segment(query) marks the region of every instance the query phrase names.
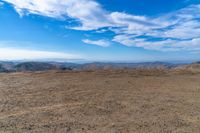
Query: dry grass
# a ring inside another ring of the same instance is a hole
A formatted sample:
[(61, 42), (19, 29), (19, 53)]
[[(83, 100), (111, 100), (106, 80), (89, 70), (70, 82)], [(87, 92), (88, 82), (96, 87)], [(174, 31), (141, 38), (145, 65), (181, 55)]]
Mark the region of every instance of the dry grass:
[(0, 133), (87, 133), (200, 133), (200, 74), (170, 74), (164, 71), (146, 71), (142, 70), (134, 71), (122, 70), (120, 71), (79, 72), (54, 72), (22, 73), (0, 74)]

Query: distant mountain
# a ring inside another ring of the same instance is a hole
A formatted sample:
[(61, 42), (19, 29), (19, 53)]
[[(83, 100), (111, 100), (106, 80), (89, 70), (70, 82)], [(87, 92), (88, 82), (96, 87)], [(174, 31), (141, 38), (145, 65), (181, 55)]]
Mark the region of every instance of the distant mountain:
[(71, 63), (67, 63), (51, 62), (0, 62), (0, 72), (15, 72), (32, 71), (39, 71), (56, 70), (73, 70), (76, 66), (77, 68), (77, 64)]
[(149, 67), (149, 69), (152, 68), (168, 68), (166, 69), (171, 68), (177, 66), (177, 65), (169, 63), (161, 62), (152, 62), (136, 63), (106, 63), (97, 62), (93, 63), (83, 64), (81, 67), (81, 69), (85, 70), (90, 69), (88, 70), (95, 69), (123, 69), (138, 68), (148, 69)]
[(79, 64), (64, 62), (49, 62), (47, 63), (55, 65), (58, 69), (63, 70), (74, 70), (74, 69), (79, 67), (80, 65)]
[[(98, 70), (117, 69), (150, 69), (154, 68), (165, 69), (181, 69), (185, 68), (189, 69), (191, 66), (184, 65), (174, 64), (163, 62), (153, 62), (135, 63), (109, 63), (97, 62), (91, 63), (79, 64), (64, 62), (0, 62), (0, 72), (14, 72), (33, 71), (38, 71), (57, 70)], [(192, 64), (191, 64), (193, 69), (195, 69), (196, 70), (200, 63), (195, 63), (198, 65)]]
[(25, 63), (21, 63), (14, 66), (15, 69), (13, 70), (18, 71), (39, 71), (52, 70), (59, 69), (56, 67), (57, 66), (52, 64), (41, 62), (23, 62)]
[(1, 63), (0, 65), (0, 72), (6, 72), (6, 70), (2, 65)]
[(184, 65), (179, 66), (174, 68), (173, 70), (176, 72), (183, 73), (190, 72), (195, 73), (199, 73), (200, 71), (200, 62), (195, 62), (195, 63)]
[(7, 72), (15, 70), (14, 69), (14, 67), (15, 63), (11, 62), (6, 62), (0, 61), (0, 72)]

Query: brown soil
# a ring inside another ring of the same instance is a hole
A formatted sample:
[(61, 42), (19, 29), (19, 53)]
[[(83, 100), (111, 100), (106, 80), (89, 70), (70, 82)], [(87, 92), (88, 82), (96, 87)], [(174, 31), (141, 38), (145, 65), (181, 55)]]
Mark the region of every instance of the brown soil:
[(0, 133), (200, 133), (200, 74), (166, 74), (161, 72), (155, 75), (143, 72), (111, 71), (101, 71), (99, 72), (48, 72), (26, 73), (22, 73), (0, 74)]

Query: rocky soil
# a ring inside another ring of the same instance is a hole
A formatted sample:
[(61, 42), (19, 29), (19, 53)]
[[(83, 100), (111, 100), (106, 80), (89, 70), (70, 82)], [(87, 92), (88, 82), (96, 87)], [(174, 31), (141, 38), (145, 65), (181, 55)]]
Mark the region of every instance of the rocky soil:
[(200, 74), (188, 73), (180, 74), (163, 72), (163, 71), (156, 72), (148, 71), (99, 71), (77, 72), (68, 71), (68, 72), (51, 71), (47, 72), (39, 72), (0, 74), (0, 133), (200, 133)]

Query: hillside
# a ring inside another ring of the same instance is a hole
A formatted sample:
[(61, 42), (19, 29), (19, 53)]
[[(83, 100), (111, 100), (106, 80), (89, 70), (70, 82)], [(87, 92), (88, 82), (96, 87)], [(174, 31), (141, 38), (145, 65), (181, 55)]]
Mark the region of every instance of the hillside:
[(200, 62), (197, 62), (195, 63), (184, 65), (179, 66), (174, 68), (173, 71), (179, 73), (200, 73)]

